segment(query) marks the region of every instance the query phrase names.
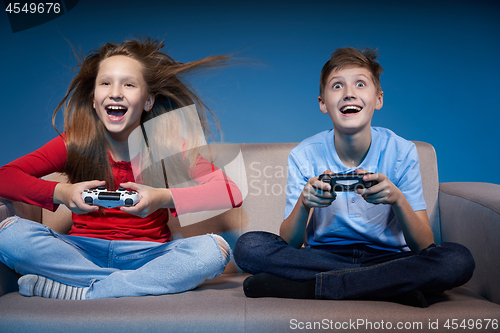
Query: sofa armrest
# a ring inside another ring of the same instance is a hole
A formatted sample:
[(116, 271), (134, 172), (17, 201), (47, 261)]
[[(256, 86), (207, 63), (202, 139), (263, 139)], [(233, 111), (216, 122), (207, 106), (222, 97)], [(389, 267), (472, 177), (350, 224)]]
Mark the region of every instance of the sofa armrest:
[(500, 285), (497, 280), (500, 275), (500, 266), (497, 261), (500, 256), (500, 185), (485, 183), (463, 183), (441, 183), (439, 193), (439, 205), (441, 224), (442, 241), (459, 243), (467, 247), (472, 253), (477, 267), (472, 278), (467, 284), (468, 287), (490, 301), (500, 304)]
[[(0, 222), (7, 218), (7, 217), (16, 215), (28, 219), (39, 222), (41, 221), (41, 208), (31, 205), (19, 202), (11, 201), (0, 197)], [(2, 263), (0, 263), (0, 296), (10, 292), (18, 291), (17, 280), (19, 276)]]
[(39, 207), (21, 202), (13, 201), (6, 199), (0, 197), (0, 222), (6, 218), (10, 216), (14, 216), (16, 215), (23, 218), (38, 222), (41, 222), (42, 213), (42, 209)]
[(20, 276), (17, 274), (12, 270), (0, 262), (0, 297), (8, 293), (18, 291), (18, 286), (17, 281)]

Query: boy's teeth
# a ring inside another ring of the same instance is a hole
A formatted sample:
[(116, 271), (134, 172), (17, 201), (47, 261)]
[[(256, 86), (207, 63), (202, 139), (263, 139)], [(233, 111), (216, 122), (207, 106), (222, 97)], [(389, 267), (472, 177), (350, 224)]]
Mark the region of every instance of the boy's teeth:
[(362, 108), (357, 106), (347, 106), (343, 108), (340, 111), (345, 114), (350, 113), (356, 113), (360, 111), (361, 111)]

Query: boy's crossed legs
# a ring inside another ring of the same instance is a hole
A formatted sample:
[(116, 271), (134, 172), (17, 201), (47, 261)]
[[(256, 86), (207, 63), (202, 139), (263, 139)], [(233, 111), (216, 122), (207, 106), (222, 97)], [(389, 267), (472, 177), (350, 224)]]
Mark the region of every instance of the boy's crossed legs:
[[(303, 249), (292, 248), (279, 236), (265, 232), (250, 232), (240, 237), (234, 249), (235, 262), (244, 270), (255, 275), (245, 281), (244, 288), (246, 296), (256, 297), (322, 298), (327, 299), (378, 299), (411, 295), (408, 297), (419, 299), (407, 301), (423, 307), (426, 303), (421, 292), (441, 292), (462, 285), (470, 279), (475, 265), (471, 254), (466, 248), (458, 244), (451, 243), (433, 244), (416, 255), (410, 252), (396, 253), (374, 250), (358, 251), (365, 246), (339, 247), (340, 252), (347, 252), (351, 254), (343, 255), (323, 250), (307, 248)], [(407, 302), (406, 298), (400, 301)]]

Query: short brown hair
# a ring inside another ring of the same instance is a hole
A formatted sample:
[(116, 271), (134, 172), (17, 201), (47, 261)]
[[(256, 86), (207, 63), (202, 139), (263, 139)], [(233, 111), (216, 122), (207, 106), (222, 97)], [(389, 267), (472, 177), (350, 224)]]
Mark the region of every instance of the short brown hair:
[(381, 91), (380, 76), (383, 70), (380, 64), (376, 60), (378, 56), (377, 49), (373, 50), (365, 47), (362, 51), (349, 47), (337, 49), (333, 52), (329, 61), (322, 68), (320, 79), (320, 96), (323, 97), (326, 81), (329, 75), (334, 71), (350, 67), (358, 67), (365, 68), (371, 72), (373, 81), (379, 92)]

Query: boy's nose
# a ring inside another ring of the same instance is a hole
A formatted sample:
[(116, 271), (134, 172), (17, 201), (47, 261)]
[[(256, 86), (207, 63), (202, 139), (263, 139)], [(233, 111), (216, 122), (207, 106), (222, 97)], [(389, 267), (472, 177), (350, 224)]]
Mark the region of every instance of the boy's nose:
[(354, 94), (346, 93), (344, 97), (344, 101), (348, 101), (351, 100), (356, 99), (356, 96)]
[(344, 101), (353, 100), (351, 99), (356, 99), (356, 96), (352, 88), (347, 87), (345, 91), (344, 97)]

